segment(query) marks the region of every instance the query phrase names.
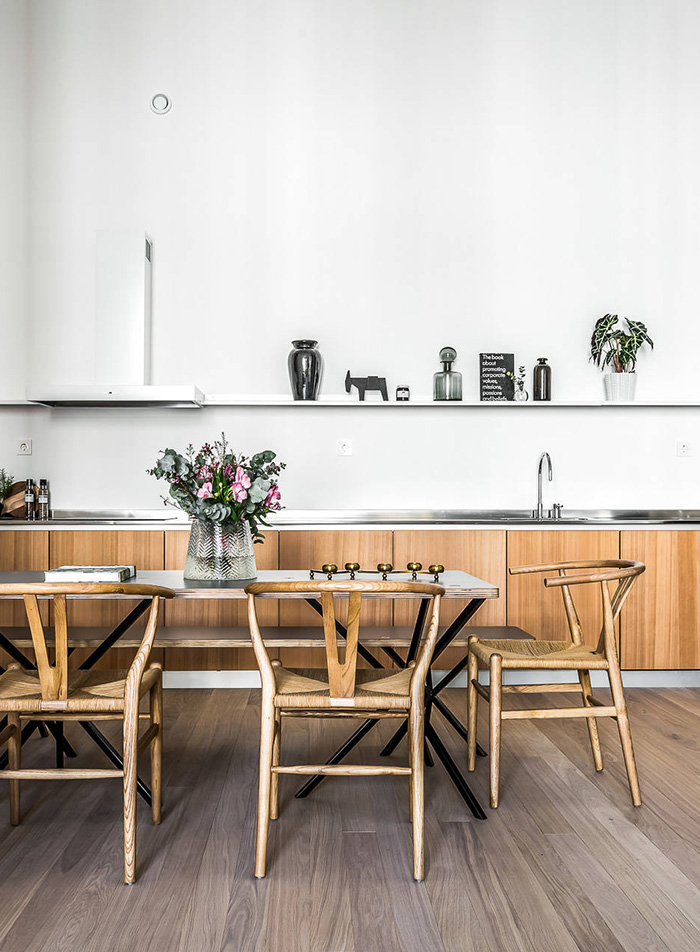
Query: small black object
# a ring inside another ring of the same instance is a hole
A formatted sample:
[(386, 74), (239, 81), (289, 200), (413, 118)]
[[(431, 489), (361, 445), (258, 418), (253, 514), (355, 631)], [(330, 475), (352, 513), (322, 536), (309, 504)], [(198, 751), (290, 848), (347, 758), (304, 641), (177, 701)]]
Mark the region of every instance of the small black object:
[(547, 363), (547, 358), (538, 358), (538, 362), (533, 371), (533, 397), (534, 401), (551, 401), (551, 368)]
[(385, 377), (372, 376), (362, 377), (352, 377), (350, 371), (348, 371), (345, 380), (345, 388), (347, 393), (350, 393), (352, 386), (356, 387), (359, 393), (359, 397), (360, 401), (364, 401), (366, 391), (380, 391), (383, 401), (388, 401), (386, 381)]
[(410, 388), (405, 385), (401, 385), (396, 388), (396, 402), (406, 402), (410, 400)]

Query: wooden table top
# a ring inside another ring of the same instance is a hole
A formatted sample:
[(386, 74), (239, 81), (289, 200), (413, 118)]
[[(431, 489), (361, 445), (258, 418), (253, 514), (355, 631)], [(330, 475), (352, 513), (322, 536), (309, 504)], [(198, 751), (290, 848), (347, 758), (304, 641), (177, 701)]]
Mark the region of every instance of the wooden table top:
[[(246, 598), (244, 589), (251, 582), (309, 581), (309, 570), (278, 570), (260, 571), (255, 579), (218, 582), (184, 579), (182, 571), (139, 571), (130, 582), (163, 586), (175, 591), (175, 598), (240, 599)], [(491, 599), (500, 597), (498, 587), (465, 572), (449, 570), (441, 574), (439, 584), (445, 588), (445, 598), (468, 598)], [(43, 571), (21, 572), (0, 572), (0, 583), (20, 584), (24, 582), (39, 583), (44, 581)], [(411, 577), (409, 572), (392, 572), (389, 579), (402, 582), (411, 582)], [(108, 594), (102, 595), (71, 596), (95, 598), (132, 598), (141, 596)], [(282, 597), (297, 598), (315, 597), (318, 593), (300, 591)], [(377, 574), (358, 572), (357, 579), (378, 579)], [(433, 576), (421, 574), (420, 581), (433, 582)], [(409, 594), (390, 596), (401, 598), (417, 597)], [(387, 597), (368, 593), (366, 597)], [(278, 594), (263, 597), (280, 597)], [(317, 576), (316, 581), (324, 580)]]

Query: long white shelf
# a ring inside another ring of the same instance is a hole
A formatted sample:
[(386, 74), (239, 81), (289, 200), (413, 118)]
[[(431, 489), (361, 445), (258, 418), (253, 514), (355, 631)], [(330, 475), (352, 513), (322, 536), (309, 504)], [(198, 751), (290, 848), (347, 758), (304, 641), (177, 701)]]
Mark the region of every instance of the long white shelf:
[[(612, 402), (589, 400), (569, 400), (541, 402), (491, 401), (468, 400), (458, 401), (435, 401), (424, 395), (408, 401), (384, 401), (372, 398), (365, 401), (340, 395), (322, 396), (318, 401), (296, 401), (289, 395), (215, 394), (205, 394), (203, 407), (256, 407), (299, 408), (307, 411), (311, 408), (399, 408), (408, 409), (418, 407), (461, 408), (517, 408), (521, 410), (532, 408), (618, 408), (622, 407), (643, 408), (700, 408), (700, 400), (639, 400), (631, 402)], [(0, 408), (10, 407), (39, 408), (43, 405), (22, 399), (0, 398)], [(111, 409), (104, 406), (98, 409)]]
[(545, 408), (640, 407), (700, 407), (700, 401), (662, 401), (658, 400), (626, 402), (613, 402), (586, 400), (571, 400), (539, 402), (493, 401), (466, 400), (460, 401), (435, 401), (427, 397), (420, 396), (409, 401), (383, 400), (374, 398), (363, 401), (342, 396), (322, 396), (318, 401), (295, 401), (290, 395), (206, 394), (204, 406), (291, 407), (307, 409), (324, 407), (343, 408), (395, 408), (428, 407), (451, 408), (494, 408), (511, 407), (523, 409), (528, 408)]

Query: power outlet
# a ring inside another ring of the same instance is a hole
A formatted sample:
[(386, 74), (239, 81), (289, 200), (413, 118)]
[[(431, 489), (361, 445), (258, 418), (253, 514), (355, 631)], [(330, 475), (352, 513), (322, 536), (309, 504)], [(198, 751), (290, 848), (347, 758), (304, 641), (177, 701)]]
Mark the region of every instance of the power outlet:
[(339, 456), (353, 456), (353, 449), (352, 440), (348, 438), (340, 438), (336, 440), (336, 454)]
[(16, 455), (25, 456), (32, 456), (32, 439), (25, 439), (23, 440), (18, 440), (16, 446)]
[(686, 441), (677, 441), (676, 446), (676, 453), (677, 457), (687, 458), (692, 456), (692, 446), (690, 442)]

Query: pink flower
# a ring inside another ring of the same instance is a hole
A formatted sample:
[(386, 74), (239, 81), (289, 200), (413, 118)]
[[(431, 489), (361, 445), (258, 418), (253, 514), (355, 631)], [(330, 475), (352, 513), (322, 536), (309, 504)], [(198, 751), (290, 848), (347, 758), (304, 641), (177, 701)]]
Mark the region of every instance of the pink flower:
[(241, 466), (238, 466), (235, 475), (234, 479), (236, 484), (239, 484), (242, 488), (246, 489), (251, 486), (251, 481), (249, 476)]
[[(246, 487), (239, 482), (235, 482), (232, 487), (233, 497), (236, 502), (241, 502), (245, 500), (248, 495)], [(248, 486), (250, 486), (250, 480), (248, 480)]]
[(269, 491), (265, 500), (265, 506), (272, 511), (281, 509), (281, 505), (280, 501), (281, 497), (278, 487), (274, 484)]
[(205, 499), (212, 498), (213, 495), (212, 490), (212, 482), (205, 482), (200, 488), (197, 493), (198, 498)]

